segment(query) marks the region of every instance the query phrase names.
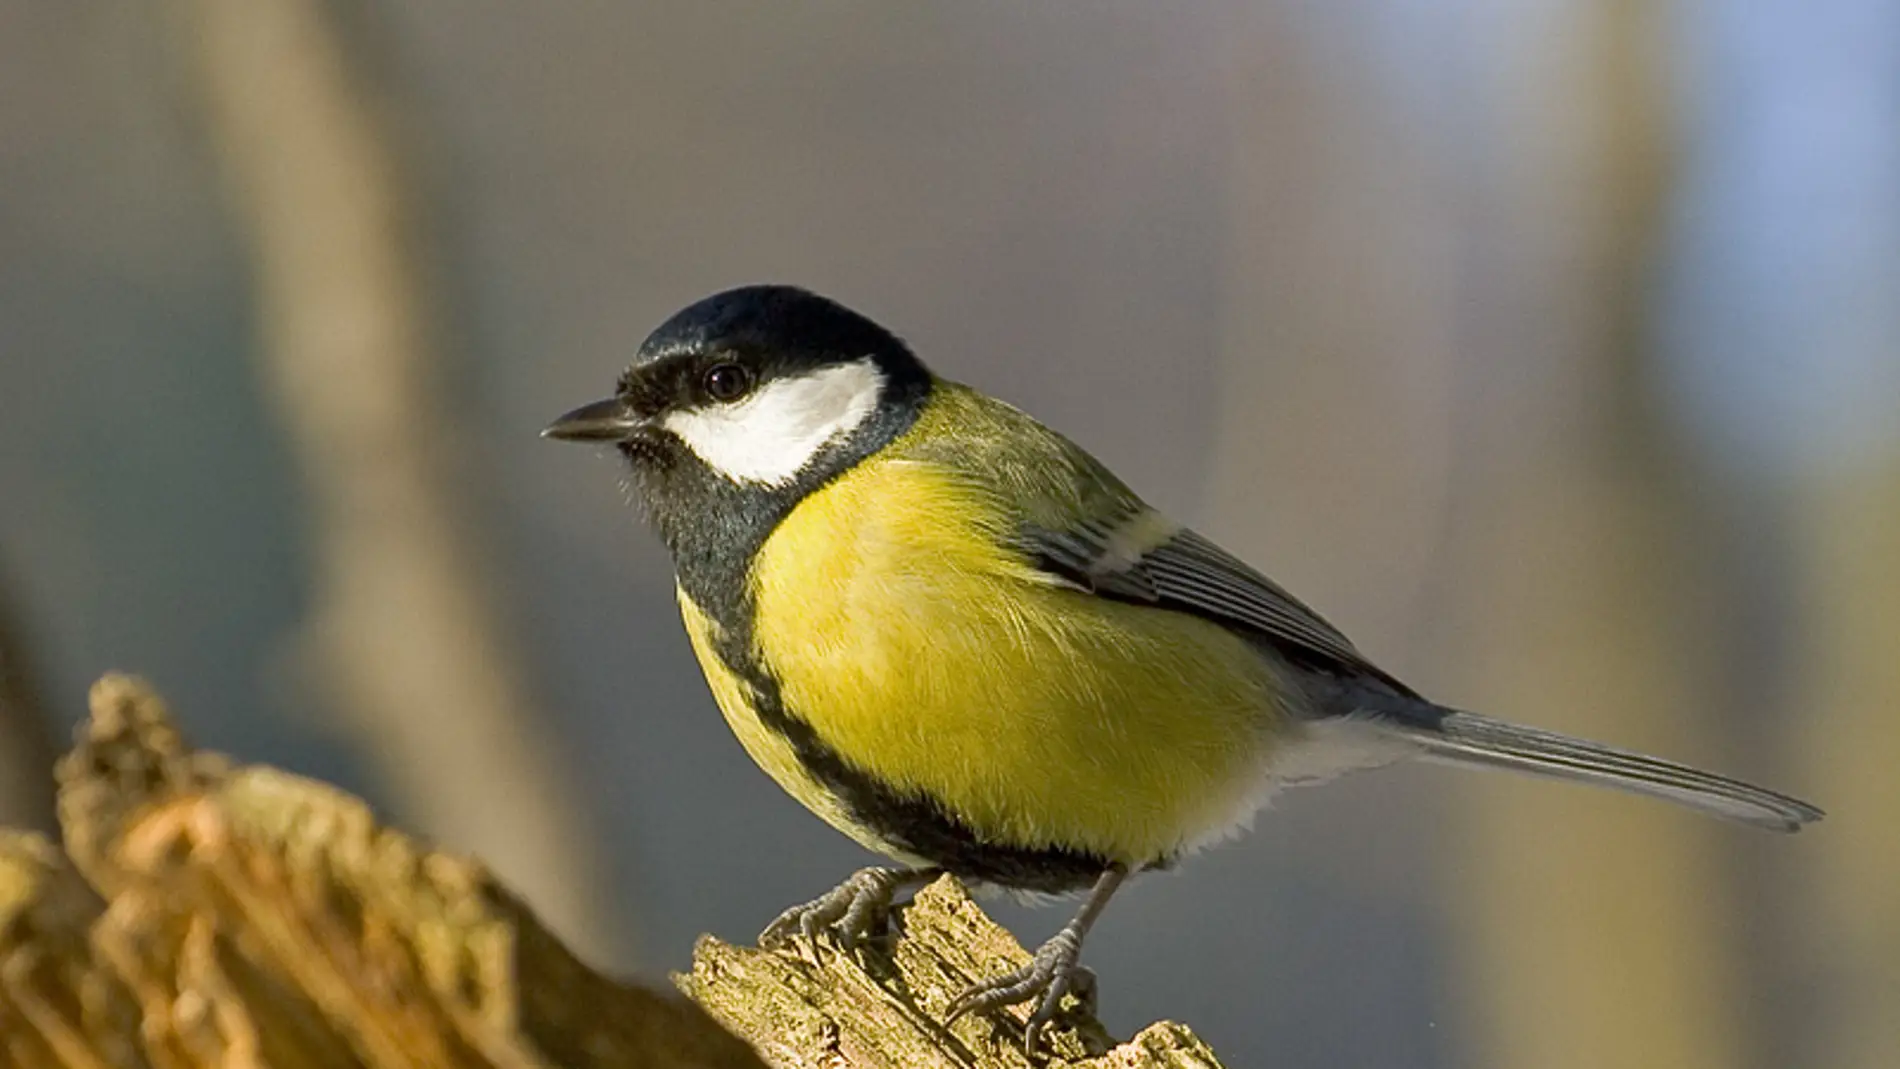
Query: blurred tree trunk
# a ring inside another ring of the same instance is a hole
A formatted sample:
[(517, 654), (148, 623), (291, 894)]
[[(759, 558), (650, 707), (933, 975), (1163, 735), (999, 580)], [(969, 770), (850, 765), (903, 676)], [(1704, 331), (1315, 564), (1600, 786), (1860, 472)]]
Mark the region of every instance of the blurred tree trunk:
[(251, 246), (264, 333), (260, 367), (303, 470), (316, 557), (316, 607), (307, 638), (313, 679), (322, 681), (408, 815), (430, 835), (483, 856), (545, 913), (556, 929), (598, 949), (609, 931), (580, 802), (549, 751), (549, 717), (532, 706), (483, 579), (482, 556), (456, 505), (458, 420), (449, 391), (409, 174), (369, 58), (377, 42), (360, 39), (368, 12), (329, 0), (173, 0), (176, 15), (237, 213)]
[(1793, 747), (1807, 763), (1805, 780), (1823, 788), (1830, 817), (1811, 855), (1815, 879), (1804, 894), (1808, 991), (1817, 993), (1816, 1045), (1820, 1063), (1840, 1069), (1884, 1069), (1900, 1058), (1900, 833), (1893, 822), (1900, 817), (1900, 631), (1900, 455), (1890, 455), (1885, 462), (1812, 474), (1801, 504), (1807, 619), (1799, 708), (1793, 710), (1802, 734)]
[(1732, 571), (1726, 677), (1751, 740), (1767, 756), (1786, 755), (1787, 779), (1829, 810), (1828, 820), (1792, 845), (1773, 844), (1778, 864), (1744, 873), (1755, 908), (1744, 935), (1769, 968), (1756, 978), (1755, 997), (1764, 1007), (1759, 1066), (1822, 1065), (1853, 1069), (1900, 1065), (1900, 781), (1900, 478), (1900, 185), (1900, 9), (1882, 0), (1850, 0), (1824, 8), (1687, 4), (1676, 27), (1686, 63), (1676, 100), (1698, 137), (1686, 153), (1669, 275), (1672, 398), (1717, 503), (1736, 519), (1724, 531)]
[[(1668, 609), (1676, 603), (1672, 466), (1647, 406), (1642, 283), (1664, 162), (1647, 52), (1650, 14), (1632, 0), (1601, 8), (1469, 16), (1440, 32), (1471, 34), (1464, 98), (1480, 102), (1469, 119), (1407, 117), (1421, 103), (1354, 84), (1286, 44), (1237, 59), (1233, 253), (1216, 451), (1214, 530), (1246, 555), (1275, 565), (1280, 577), (1336, 617), (1371, 653), (1419, 684), (1500, 714), (1683, 756), (1718, 757), (1688, 737), (1694, 701)], [(1696, 817), (1589, 792), (1498, 776), (1481, 785), (1467, 825), (1440, 839), (1458, 848), (1452, 879), (1474, 1049), (1496, 1066), (1730, 1065), (1738, 1058), (1711, 828)], [(1423, 122), (1440, 122), (1490, 148), (1461, 186), (1452, 161)], [(1405, 662), (1462, 653), (1476, 678), (1455, 692)], [(1456, 404), (1479, 414), (1459, 434), (1459, 468), (1447, 473)], [(1475, 244), (1462, 247), (1450, 226), (1471, 222)]]
[[(1637, 0), (1619, 0), (1506, 19), (1489, 64), (1494, 146), (1487, 200), (1501, 210), (1477, 290), (1497, 302), (1472, 344), (1474, 400), (1480, 405), (1461, 551), (1472, 683), (1454, 697), (1496, 714), (1693, 761), (1720, 764), (1724, 751), (1691, 730), (1699, 703), (1685, 621), (1675, 617), (1687, 584), (1676, 468), (1648, 404), (1645, 278), (1666, 162), (1652, 59), (1655, 13)], [(1654, 1065), (1683, 1069), (1737, 1065), (1742, 1055), (1725, 927), (1732, 922), (1712, 821), (1647, 801), (1506, 777), (1487, 777), (1474, 791), (1452, 881), (1477, 1053), (1487, 1065), (1549, 1068)]]

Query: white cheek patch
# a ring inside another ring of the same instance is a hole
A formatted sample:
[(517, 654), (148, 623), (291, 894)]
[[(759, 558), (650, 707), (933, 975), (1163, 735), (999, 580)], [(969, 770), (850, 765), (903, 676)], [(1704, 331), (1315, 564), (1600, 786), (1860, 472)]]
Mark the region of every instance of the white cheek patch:
[(871, 360), (867, 359), (769, 382), (743, 401), (727, 405), (715, 404), (667, 415), (662, 423), (708, 465), (735, 481), (777, 486), (789, 483), (823, 447), (857, 429), (875, 411), (885, 379)]

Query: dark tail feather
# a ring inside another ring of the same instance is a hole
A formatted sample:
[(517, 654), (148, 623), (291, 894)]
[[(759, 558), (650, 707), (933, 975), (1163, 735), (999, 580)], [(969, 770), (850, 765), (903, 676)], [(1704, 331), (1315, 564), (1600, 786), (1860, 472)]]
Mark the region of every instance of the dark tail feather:
[(1383, 717), (1382, 721), (1423, 749), (1425, 758), (1457, 765), (1493, 767), (1618, 789), (1668, 800), (1723, 818), (1781, 832), (1795, 832), (1803, 825), (1821, 819), (1824, 811), (1788, 795), (1643, 754), (1462, 711), (1433, 707), (1427, 716), (1422, 710)]

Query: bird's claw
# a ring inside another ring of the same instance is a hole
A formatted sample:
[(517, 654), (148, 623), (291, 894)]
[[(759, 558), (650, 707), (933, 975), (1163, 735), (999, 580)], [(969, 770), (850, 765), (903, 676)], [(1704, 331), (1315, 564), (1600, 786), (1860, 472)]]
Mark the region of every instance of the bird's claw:
[(829, 929), (846, 949), (853, 948), (865, 938), (883, 928), (897, 890), (912, 880), (910, 871), (875, 867), (860, 870), (830, 892), (812, 901), (788, 908), (769, 924), (759, 937), (759, 946), (767, 948), (783, 947), (797, 934), (815, 944), (819, 936)]
[(1078, 963), (1081, 941), (1066, 929), (1038, 948), (1030, 963), (1014, 971), (978, 982), (957, 996), (946, 1009), (946, 1025), (968, 1013), (982, 1013), (1032, 1000), (1037, 1003), (1024, 1028), (1024, 1048), (1032, 1058), (1037, 1054), (1043, 1031), (1061, 1015), (1064, 996), (1075, 996), (1084, 1013), (1094, 1013), (1097, 985), (1095, 973)]

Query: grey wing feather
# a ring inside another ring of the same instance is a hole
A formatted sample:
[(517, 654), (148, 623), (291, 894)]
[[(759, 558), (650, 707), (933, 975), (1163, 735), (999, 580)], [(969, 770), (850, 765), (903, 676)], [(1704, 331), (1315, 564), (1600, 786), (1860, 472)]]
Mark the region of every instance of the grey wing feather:
[(1223, 616), (1342, 663), (1363, 669), (1373, 668), (1344, 634), (1289, 592), (1196, 532), (1185, 530), (1144, 559), (1142, 565), (1152, 574), (1156, 589), (1164, 600), (1176, 600), (1205, 612)]
[(1416, 693), (1365, 658), (1343, 633), (1279, 585), (1193, 530), (1179, 529), (1165, 541), (1134, 558), (1103, 567), (1103, 560), (1113, 557), (1114, 533), (1127, 519), (1119, 523), (1089, 523), (1066, 533), (1034, 532), (1030, 537), (1032, 553), (1045, 568), (1098, 595), (1192, 613), (1266, 643), (1293, 659), (1352, 676), (1368, 676), (1408, 697)]

